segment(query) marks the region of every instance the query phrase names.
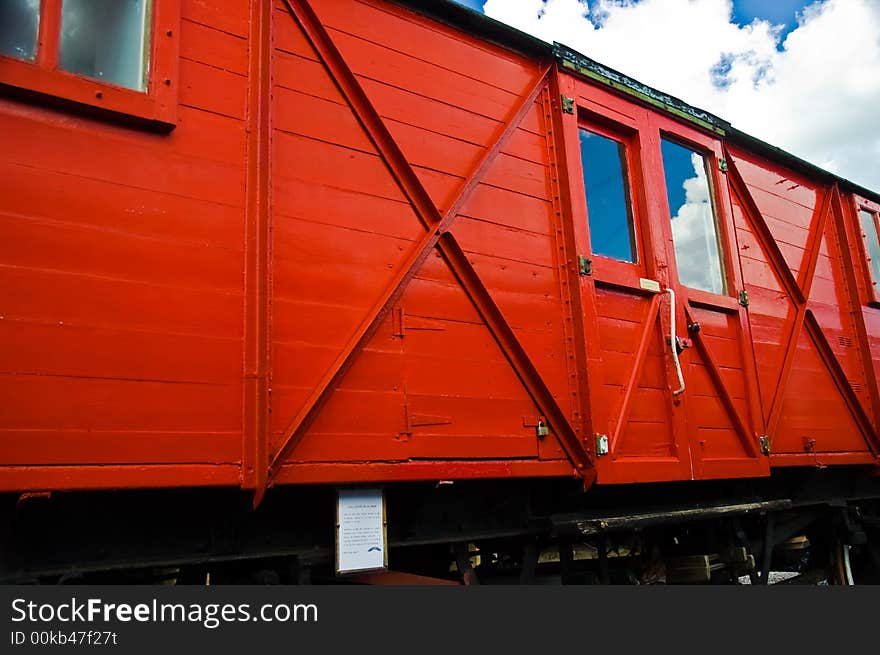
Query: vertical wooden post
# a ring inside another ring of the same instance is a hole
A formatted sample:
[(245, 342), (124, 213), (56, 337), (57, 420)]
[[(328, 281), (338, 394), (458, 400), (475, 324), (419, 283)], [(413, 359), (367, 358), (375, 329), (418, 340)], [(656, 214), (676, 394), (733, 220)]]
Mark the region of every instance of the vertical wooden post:
[(271, 237), (270, 194), (271, 80), (272, 40), (271, 29), (272, 5), (264, 0), (252, 0), (250, 11), (249, 57), (249, 83), (247, 121), (247, 161), (244, 298), (244, 347), (242, 488), (254, 489), (254, 506), (258, 505), (265, 494), (268, 471), (268, 431), (270, 351)]

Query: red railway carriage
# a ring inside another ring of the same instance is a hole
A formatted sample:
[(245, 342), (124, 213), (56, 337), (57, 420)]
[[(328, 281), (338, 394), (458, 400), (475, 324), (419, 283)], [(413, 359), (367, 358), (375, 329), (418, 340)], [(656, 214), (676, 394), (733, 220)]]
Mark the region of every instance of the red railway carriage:
[(107, 12), (74, 1), (10, 2), (0, 30), (0, 243), (0, 331), (0, 490), (12, 493), (198, 487), (241, 488), (260, 501), (270, 487), (559, 477), (580, 485), (771, 478), (781, 469), (829, 468), (869, 479), (877, 464), (880, 245), (877, 232), (880, 197), (749, 137), (719, 118), (655, 91), (558, 44), (550, 46), (447, 3), (329, 0), (223, 3), (210, 0), (140, 0)]

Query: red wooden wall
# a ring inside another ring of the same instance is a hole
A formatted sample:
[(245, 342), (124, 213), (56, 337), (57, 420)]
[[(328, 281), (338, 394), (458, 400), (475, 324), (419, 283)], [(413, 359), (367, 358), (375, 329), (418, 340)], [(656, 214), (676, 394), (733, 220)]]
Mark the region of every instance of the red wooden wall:
[[(685, 414), (672, 409), (661, 309), (646, 323), (651, 297), (614, 301), (620, 289), (578, 276), (576, 257), (589, 251), (576, 156), (571, 156), (571, 119), (560, 114), (558, 95), (576, 82), (556, 76), (551, 62), (519, 55), (381, 0), (227, 3), (216, 0), (181, 0), (178, 124), (164, 135), (0, 95), (0, 490), (236, 484), (260, 492), (270, 484), (582, 474), (591, 481), (595, 432), (613, 432), (629, 385), (635, 380), (628, 422), (611, 457), (598, 463), (601, 482), (767, 474), (755, 451), (758, 434), (771, 434), (774, 464), (873, 463), (880, 320), (861, 300), (852, 199), (737, 149), (730, 149), (731, 174), (718, 180), (737, 279), (753, 299), (748, 312), (690, 304), (689, 316), (706, 326), (703, 350), (686, 353), (686, 373), (696, 390)], [(578, 105), (601, 102), (638, 116), (633, 125), (665, 130), (671, 121), (579, 80)], [(705, 429), (721, 436), (694, 472), (688, 454)], [(658, 190), (645, 183), (644, 225), (660, 226)], [(652, 141), (642, 140), (644, 175), (658, 162)], [(644, 333), (646, 362), (635, 379), (630, 375)], [(721, 156), (724, 142), (707, 144)]]
[(864, 303), (857, 282), (866, 263), (856, 242), (852, 197), (842, 196), (836, 187), (819, 185), (777, 164), (771, 164), (739, 150), (733, 150), (733, 197), (739, 251), (746, 285), (751, 298), (750, 315), (765, 424), (773, 441), (773, 464), (838, 463), (873, 462), (876, 451), (876, 362), (867, 346), (867, 325), (876, 336), (872, 318), (877, 310)]
[[(469, 460), (455, 468), (457, 476), (510, 473), (524, 460), (560, 460), (560, 447), (537, 440), (535, 426), (541, 414), (490, 327), (440, 248), (430, 247), (431, 236), (398, 178), (411, 174), (426, 193), (427, 220), (456, 208), (448, 227), (476, 274), (569, 416), (577, 409), (570, 387), (558, 251), (559, 216), (553, 204), (546, 114), (549, 110), (545, 66), (441, 27), (408, 11), (379, 3), (311, 2), (320, 26), (302, 25), (282, 2), (276, 5), (273, 147), (273, 324), (271, 453), (283, 462), (280, 480), (334, 479), (444, 475), (447, 460)], [(363, 124), (375, 113), (403, 160), (394, 168)], [(339, 66), (321, 64), (330, 56), (313, 45), (324, 30), (338, 51)], [(340, 68), (349, 69), (363, 98), (339, 88)], [(366, 322), (375, 332), (354, 348), (350, 340)], [(322, 379), (339, 364), (346, 368), (335, 385), (324, 385)], [(318, 408), (313, 421), (302, 417), (313, 406)], [(565, 465), (546, 469), (557, 474), (571, 469)]]
[(0, 488), (84, 487), (114, 485), (237, 484), (241, 457), (243, 213), (245, 198), (245, 128), (249, 18), (245, 4), (186, 1), (181, 5), (178, 126), (169, 134), (156, 134), (0, 97), (0, 285), (2, 289), (0, 332)]

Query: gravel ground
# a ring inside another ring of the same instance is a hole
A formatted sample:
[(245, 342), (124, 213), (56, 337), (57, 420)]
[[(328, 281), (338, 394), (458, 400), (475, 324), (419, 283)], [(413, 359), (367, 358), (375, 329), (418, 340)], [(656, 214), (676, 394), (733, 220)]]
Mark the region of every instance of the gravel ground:
[[(793, 572), (771, 571), (769, 575), (769, 584), (775, 584), (788, 579), (795, 577), (800, 574)], [(749, 576), (743, 576), (739, 578), (740, 584), (751, 584)]]

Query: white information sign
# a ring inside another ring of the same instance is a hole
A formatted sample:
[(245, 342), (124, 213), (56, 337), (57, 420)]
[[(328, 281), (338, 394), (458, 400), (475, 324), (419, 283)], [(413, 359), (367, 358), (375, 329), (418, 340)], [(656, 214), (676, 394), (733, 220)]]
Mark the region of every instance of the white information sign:
[(382, 489), (340, 489), (338, 493), (337, 510), (337, 572), (342, 573), (380, 569), (387, 566), (387, 543), (385, 525), (385, 509)]

